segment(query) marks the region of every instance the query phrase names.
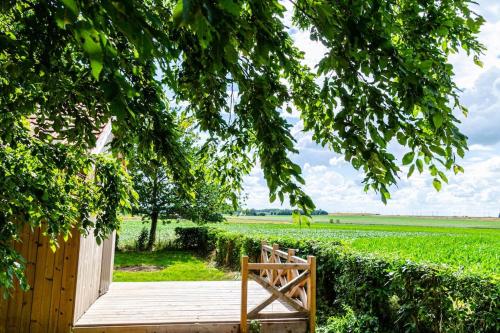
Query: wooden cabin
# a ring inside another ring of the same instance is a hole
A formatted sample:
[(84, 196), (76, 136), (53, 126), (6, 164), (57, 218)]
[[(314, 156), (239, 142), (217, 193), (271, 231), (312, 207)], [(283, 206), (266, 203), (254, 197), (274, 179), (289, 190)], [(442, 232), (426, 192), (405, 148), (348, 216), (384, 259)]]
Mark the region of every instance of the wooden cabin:
[[(315, 281), (316, 267), (313, 256), (306, 260), (295, 256), (294, 251), (283, 252), (276, 246), (262, 245), (261, 263), (248, 263), (248, 257), (242, 257), (242, 281), (164, 282), (148, 282), (112, 283), (115, 233), (99, 246), (92, 235), (85, 237), (75, 230), (67, 241), (60, 240), (60, 247), (55, 253), (51, 250), (48, 239), (38, 229), (33, 232), (26, 227), (16, 248), (26, 260), (26, 274), (30, 289), (26, 292), (16, 289), (9, 299), (0, 301), (0, 333), (119, 333), (193, 333), (247, 333), (252, 319), (260, 320), (262, 333), (275, 333), (279, 332), (296, 333), (314, 332), (315, 312)], [(111, 140), (111, 124), (107, 124), (98, 135), (95, 153), (104, 152), (107, 143)]]
[[(21, 242), (16, 243), (16, 249), (26, 260), (26, 275), (30, 288), (27, 292), (16, 289), (10, 298), (6, 300), (0, 299), (0, 333), (7, 332), (38, 332), (42, 333), (53, 332), (70, 332), (75, 323), (99, 297), (107, 292), (111, 283), (115, 236), (114, 234), (99, 246), (93, 236), (85, 237), (75, 230), (67, 242), (60, 240), (60, 248), (54, 253), (50, 248), (49, 239), (37, 229), (33, 232), (27, 226), (22, 234)], [(104, 152), (108, 143), (112, 140), (111, 121), (96, 133), (96, 145), (92, 152), (97, 153)]]

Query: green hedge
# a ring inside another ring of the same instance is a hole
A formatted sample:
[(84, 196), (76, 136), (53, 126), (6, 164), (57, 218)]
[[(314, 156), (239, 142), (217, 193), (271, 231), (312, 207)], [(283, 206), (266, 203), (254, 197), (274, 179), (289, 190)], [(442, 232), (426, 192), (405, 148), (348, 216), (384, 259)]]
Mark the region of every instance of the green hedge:
[[(298, 241), (290, 238), (271, 237), (264, 240), (279, 244), (283, 248), (294, 248), (298, 250), (298, 255), (316, 255), (318, 265), (317, 288), (319, 322), (326, 323), (329, 317), (334, 317), (335, 325), (331, 326), (338, 327), (339, 318), (347, 316), (358, 318), (368, 318), (360, 332), (500, 332), (500, 283), (484, 277), (457, 273), (438, 266), (423, 265), (407, 261), (388, 261), (364, 254), (355, 253), (339, 242)], [(248, 254), (253, 262), (259, 258), (261, 238), (250, 238), (244, 235), (233, 233), (210, 227), (201, 226), (197, 227), (176, 229), (177, 245), (181, 248), (195, 250), (201, 253), (213, 253), (217, 265), (239, 271), (241, 254)], [(329, 330), (327, 325), (321, 332), (342, 332), (335, 328)], [(344, 332), (357, 332), (358, 330), (345, 329)]]

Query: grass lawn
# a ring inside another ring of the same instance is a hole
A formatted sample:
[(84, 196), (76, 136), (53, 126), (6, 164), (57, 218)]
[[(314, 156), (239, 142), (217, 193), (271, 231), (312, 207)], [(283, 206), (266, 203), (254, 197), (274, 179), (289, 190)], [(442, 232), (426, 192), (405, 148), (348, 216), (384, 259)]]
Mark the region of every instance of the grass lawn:
[(113, 281), (118, 282), (137, 282), (160, 281), (207, 281), (230, 280), (235, 279), (234, 273), (228, 273), (211, 266), (205, 261), (186, 251), (163, 250), (154, 252), (126, 252), (118, 251), (115, 255)]

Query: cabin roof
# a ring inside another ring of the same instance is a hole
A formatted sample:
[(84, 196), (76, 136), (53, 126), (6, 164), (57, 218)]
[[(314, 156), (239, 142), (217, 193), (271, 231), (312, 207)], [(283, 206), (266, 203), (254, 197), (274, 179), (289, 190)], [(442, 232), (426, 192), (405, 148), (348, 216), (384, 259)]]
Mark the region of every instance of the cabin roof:
[[(100, 153), (106, 151), (106, 145), (111, 141), (112, 137), (111, 128), (112, 130), (111, 120), (106, 123), (98, 127), (94, 126), (92, 134), (95, 138), (96, 142), (95, 147), (91, 149), (91, 153)], [(41, 122), (37, 120), (40, 119), (35, 115), (31, 115), (28, 119), (31, 128), (35, 135), (39, 135), (40, 133), (51, 136), (56, 140), (63, 142), (67, 141), (59, 135), (59, 131), (54, 130), (52, 122), (45, 120)]]

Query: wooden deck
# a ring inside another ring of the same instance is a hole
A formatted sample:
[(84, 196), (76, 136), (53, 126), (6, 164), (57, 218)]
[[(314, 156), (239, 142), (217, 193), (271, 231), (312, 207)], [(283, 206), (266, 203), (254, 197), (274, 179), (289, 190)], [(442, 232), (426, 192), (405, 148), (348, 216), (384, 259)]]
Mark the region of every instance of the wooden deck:
[[(137, 332), (158, 333), (186, 333), (190, 332), (209, 333), (239, 333), (241, 304), (241, 281), (220, 281), (182, 282), (144, 282), (112, 283), (107, 293), (99, 298), (78, 320), (74, 327), (74, 333), (133, 333)], [(272, 319), (262, 321), (262, 333), (284, 332), (289, 333), (305, 333), (307, 329), (307, 319), (293, 317), (294, 310), (291, 306), (280, 300), (275, 300), (261, 312)], [(248, 304), (250, 308), (256, 306), (271, 295), (268, 291), (253, 281), (248, 281)]]

